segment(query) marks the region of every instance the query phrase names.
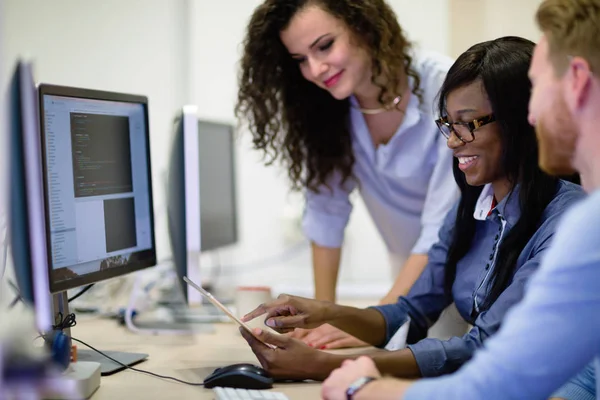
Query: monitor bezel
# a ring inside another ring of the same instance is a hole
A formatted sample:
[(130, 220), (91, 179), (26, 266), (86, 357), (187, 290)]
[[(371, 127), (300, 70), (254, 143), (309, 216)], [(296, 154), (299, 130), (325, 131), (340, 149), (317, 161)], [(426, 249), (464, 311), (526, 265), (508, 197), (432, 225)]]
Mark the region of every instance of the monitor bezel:
[[(56, 85), (43, 83), (38, 86), (38, 93), (40, 125), (41, 149), (46, 227), (46, 242), (50, 293), (56, 293), (120, 276), (136, 271), (155, 266), (157, 262), (156, 253), (156, 245), (152, 180), (151, 167), (148, 101), (147, 96)], [(44, 97), (47, 95), (108, 101), (142, 104), (144, 109), (146, 144), (147, 171), (149, 195), (151, 241), (152, 249), (132, 253), (142, 258), (126, 265), (90, 273), (79, 277), (58, 282), (54, 281), (53, 276), (49, 212), (48, 183), (48, 172), (46, 152), (46, 139)]]

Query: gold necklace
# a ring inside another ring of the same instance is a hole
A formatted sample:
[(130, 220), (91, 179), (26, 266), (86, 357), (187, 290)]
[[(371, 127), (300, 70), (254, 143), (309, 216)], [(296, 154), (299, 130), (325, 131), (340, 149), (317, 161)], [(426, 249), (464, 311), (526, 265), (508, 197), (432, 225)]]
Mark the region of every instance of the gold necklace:
[(404, 111), (398, 108), (398, 106), (402, 100), (402, 96), (400, 95), (396, 97), (388, 104), (383, 106), (383, 107), (371, 109), (367, 108), (362, 108), (354, 106), (353, 107), (359, 110), (361, 113), (371, 115), (377, 114), (391, 110), (395, 108), (399, 111), (404, 112)]

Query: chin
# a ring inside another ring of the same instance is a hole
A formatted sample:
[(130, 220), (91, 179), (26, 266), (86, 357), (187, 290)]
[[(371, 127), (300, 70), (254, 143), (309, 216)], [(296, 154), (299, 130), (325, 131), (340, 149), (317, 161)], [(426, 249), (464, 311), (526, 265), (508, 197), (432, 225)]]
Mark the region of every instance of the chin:
[(571, 175), (577, 172), (572, 166), (569, 162), (563, 163), (551, 162), (547, 162), (544, 160), (540, 160), (540, 169), (546, 173), (550, 175), (557, 176), (566, 176)]
[(465, 176), (466, 181), (469, 186), (475, 186), (473, 187), (482, 186), (484, 185), (488, 182), (483, 181), (483, 180), (476, 176), (473, 176), (471, 177), (467, 175), (468, 176)]
[(347, 87), (347, 85), (344, 85), (343, 82), (337, 82), (339, 83), (330, 89), (326, 88), (325, 88), (330, 94), (333, 97), (338, 100), (343, 100), (348, 98), (353, 94), (353, 90), (352, 89)]

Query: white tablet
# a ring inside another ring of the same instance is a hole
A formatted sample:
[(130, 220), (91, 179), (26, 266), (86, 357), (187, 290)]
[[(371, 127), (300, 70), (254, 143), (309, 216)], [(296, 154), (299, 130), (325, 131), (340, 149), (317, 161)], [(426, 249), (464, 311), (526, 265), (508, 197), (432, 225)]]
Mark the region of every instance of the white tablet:
[(186, 283), (198, 291), (210, 301), (214, 305), (222, 311), (235, 322), (241, 326), (247, 331), (259, 340), (269, 347), (274, 349), (277, 347), (271, 344), (266, 343), (259, 338), (253, 333), (251, 328), (234, 315), (229, 309), (220, 302), (210, 293), (195, 283), (185, 276), (184, 275), (183, 279)]

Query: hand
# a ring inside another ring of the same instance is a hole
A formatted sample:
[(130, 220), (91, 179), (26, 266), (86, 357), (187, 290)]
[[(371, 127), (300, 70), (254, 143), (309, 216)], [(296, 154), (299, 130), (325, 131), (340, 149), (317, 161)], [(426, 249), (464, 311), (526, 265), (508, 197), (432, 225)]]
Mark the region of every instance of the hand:
[(355, 360), (345, 360), (340, 368), (333, 371), (323, 384), (321, 394), (323, 400), (343, 400), (347, 399), (346, 392), (349, 386), (359, 378), (367, 376), (381, 379), (381, 375), (377, 369), (372, 359), (366, 356), (362, 356)]
[(333, 303), (282, 294), (278, 296), (277, 300), (267, 303), (263, 303), (254, 310), (242, 317), (241, 320), (246, 322), (266, 313), (265, 324), (268, 326), (281, 333), (291, 332), (295, 328), (314, 328), (319, 326), (330, 319), (329, 314)]
[[(240, 327), (241, 334), (248, 343), (262, 366), (266, 370), (276, 379), (284, 379), (303, 380), (307, 379), (322, 380), (326, 378), (331, 370), (327, 368), (324, 358), (331, 355), (316, 350), (309, 347), (300, 341), (292, 338), (286, 335), (278, 335), (259, 328), (253, 329), (253, 335)], [(275, 349), (269, 348), (264, 342), (275, 345)]]
[(324, 324), (316, 328), (309, 330), (297, 328), (288, 336), (301, 340), (311, 347), (322, 350), (327, 349), (347, 348), (369, 346), (369, 344), (343, 331), (328, 324)]

